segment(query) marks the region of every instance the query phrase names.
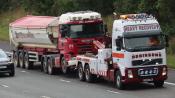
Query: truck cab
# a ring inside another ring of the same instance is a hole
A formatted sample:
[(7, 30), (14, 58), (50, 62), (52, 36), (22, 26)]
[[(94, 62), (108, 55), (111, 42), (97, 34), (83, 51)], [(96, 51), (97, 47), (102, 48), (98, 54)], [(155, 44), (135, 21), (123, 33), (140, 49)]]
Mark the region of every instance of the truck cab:
[[(71, 12), (63, 14), (59, 17), (59, 27), (58, 44), (58, 48), (60, 51), (61, 56), (61, 60), (62, 64), (61, 65), (64, 70), (63, 72), (66, 72), (68, 66), (69, 68), (70, 66), (74, 68), (73, 65), (76, 65), (76, 60), (74, 60), (77, 54), (83, 54), (88, 53), (97, 54), (98, 51), (96, 47), (94, 46), (93, 41), (97, 41), (95, 40), (102, 42), (102, 43), (106, 41), (105, 32), (105, 27), (103, 23), (103, 21), (100, 14), (96, 12), (88, 11), (81, 11), (77, 12)], [(63, 62), (65, 62), (68, 64), (63, 64)]]
[(112, 39), (112, 49), (110, 48), (102, 48), (98, 49), (98, 54), (96, 55), (78, 55), (77, 58), (78, 75), (80, 80), (82, 81), (86, 80), (87, 82), (91, 82), (96, 78), (102, 77), (103, 79), (114, 82), (117, 88), (119, 89), (123, 89), (126, 85), (126, 84), (130, 84), (144, 82), (153, 82), (156, 87), (160, 87), (163, 86), (164, 82), (167, 78), (166, 51), (165, 49), (167, 45), (168, 46), (167, 42), (167, 38), (162, 32), (160, 28), (160, 26), (158, 22), (153, 16), (145, 14), (131, 14), (127, 15), (121, 15), (119, 19), (114, 20), (113, 26)]
[(167, 73), (166, 52), (165, 47), (166, 49), (166, 37), (162, 32), (162, 31), (158, 22), (153, 16), (145, 14), (130, 14), (128, 15), (122, 15), (121, 14), (120, 19), (115, 20), (113, 24), (112, 41), (112, 53), (113, 65), (116, 65), (120, 72), (121, 77), (117, 77), (116, 82), (118, 82), (118, 87), (122, 86), (121, 84), (133, 83), (142, 82), (152, 82), (157, 86), (162, 86), (164, 82), (167, 78)]

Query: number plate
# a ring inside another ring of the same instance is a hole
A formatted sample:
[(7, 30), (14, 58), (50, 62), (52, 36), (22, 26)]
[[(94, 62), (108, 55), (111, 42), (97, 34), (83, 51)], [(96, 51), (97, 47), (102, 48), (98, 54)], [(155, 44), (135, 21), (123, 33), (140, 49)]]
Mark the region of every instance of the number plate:
[(1, 69), (7, 68), (7, 66), (0, 66), (0, 70)]
[(143, 79), (143, 82), (148, 82), (153, 81), (152, 77), (151, 79)]
[(141, 76), (153, 76), (158, 74), (158, 68), (154, 68), (150, 69), (139, 69), (138, 71), (138, 75)]

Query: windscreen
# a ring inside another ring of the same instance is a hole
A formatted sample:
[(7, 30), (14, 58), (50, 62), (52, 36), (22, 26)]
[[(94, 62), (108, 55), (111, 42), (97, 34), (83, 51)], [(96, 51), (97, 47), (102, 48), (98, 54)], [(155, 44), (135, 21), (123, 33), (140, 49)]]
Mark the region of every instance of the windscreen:
[(129, 50), (144, 50), (142, 49), (151, 50), (149, 49), (153, 50), (156, 49), (160, 49), (164, 47), (165, 46), (165, 42), (163, 36), (159, 35), (153, 35), (151, 36), (146, 36), (138, 37), (134, 37), (124, 38), (125, 48)]
[(7, 58), (7, 57), (6, 53), (0, 50), (0, 58)]
[(75, 25), (75, 24), (70, 25), (70, 34), (69, 34), (71, 38), (85, 38), (94, 37), (103, 36), (104, 35), (103, 24), (101, 23), (97, 23), (99, 24), (79, 24)]

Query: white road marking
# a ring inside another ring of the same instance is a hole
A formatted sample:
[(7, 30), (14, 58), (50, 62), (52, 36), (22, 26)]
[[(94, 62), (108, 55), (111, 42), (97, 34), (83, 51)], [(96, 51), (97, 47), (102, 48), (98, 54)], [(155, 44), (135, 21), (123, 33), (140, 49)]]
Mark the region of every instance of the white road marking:
[(115, 91), (109, 90), (105, 90), (108, 92), (116, 94), (122, 94), (120, 93)]
[(175, 83), (166, 82), (164, 83), (170, 85), (175, 86)]
[(65, 79), (60, 79), (60, 81), (68, 83), (72, 81), (63, 80)]
[(5, 87), (3, 88), (8, 88), (10, 86), (2, 84), (0, 86)]
[(41, 98), (50, 98), (52, 97), (45, 96), (41, 96)]

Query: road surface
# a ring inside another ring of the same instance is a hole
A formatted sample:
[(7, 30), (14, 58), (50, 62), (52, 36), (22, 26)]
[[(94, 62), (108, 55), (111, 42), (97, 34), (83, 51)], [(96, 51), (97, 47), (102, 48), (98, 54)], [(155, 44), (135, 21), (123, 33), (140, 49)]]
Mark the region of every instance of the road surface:
[[(36, 68), (32, 70), (27, 70), (19, 68), (16, 68), (16, 76), (14, 77), (9, 77), (6, 75), (0, 75), (0, 98), (175, 98), (175, 70), (169, 70), (169, 77), (165, 84), (163, 88), (156, 88), (151, 84), (143, 84), (131, 85), (125, 90), (117, 90), (112, 84), (112, 83), (106, 81), (102, 81), (102, 80), (96, 83), (92, 83), (80, 82), (78, 79), (76, 74), (71, 74), (66, 76), (62, 75), (55, 75), (51, 76), (44, 73), (40, 72), (40, 70)], [(4, 42), (0, 42), (0, 48), (2, 48), (6, 50), (6, 51), (10, 51), (9, 44), (10, 43)]]

